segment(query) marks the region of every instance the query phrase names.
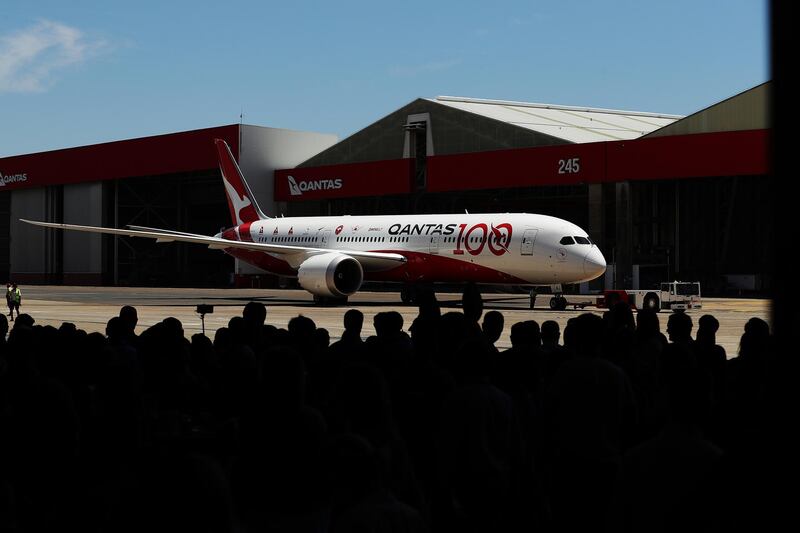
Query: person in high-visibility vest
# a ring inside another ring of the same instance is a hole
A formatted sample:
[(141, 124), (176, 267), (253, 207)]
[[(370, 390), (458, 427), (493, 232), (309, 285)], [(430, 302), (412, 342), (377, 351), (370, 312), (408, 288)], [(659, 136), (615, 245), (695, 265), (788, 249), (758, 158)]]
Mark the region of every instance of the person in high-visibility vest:
[(19, 317), (19, 309), (21, 302), (21, 292), (16, 283), (12, 284), (11, 290), (7, 294), (8, 305), (9, 305), (11, 321), (14, 321), (13, 313), (15, 309), (17, 313), (17, 317)]
[(7, 305), (9, 309), (9, 317), (13, 317), (13, 313), (12, 290), (12, 286), (11, 282), (7, 282), (7, 290), (6, 295)]

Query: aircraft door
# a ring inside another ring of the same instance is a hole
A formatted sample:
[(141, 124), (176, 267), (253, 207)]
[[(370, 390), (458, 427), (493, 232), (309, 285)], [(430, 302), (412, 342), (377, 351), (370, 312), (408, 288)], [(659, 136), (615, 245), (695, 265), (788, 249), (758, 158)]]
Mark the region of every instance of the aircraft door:
[(328, 244), (330, 236), (330, 230), (320, 230), (318, 233), (318, 243), (319, 247), (323, 248), (324, 247), (328, 247)]
[(430, 241), (429, 252), (432, 254), (438, 254), (439, 252), (439, 248), (440, 236), (436, 235), (437, 236), (432, 236), (430, 237)]
[(532, 256), (535, 242), (539, 229), (530, 229), (524, 231), (521, 242), (521, 256)]

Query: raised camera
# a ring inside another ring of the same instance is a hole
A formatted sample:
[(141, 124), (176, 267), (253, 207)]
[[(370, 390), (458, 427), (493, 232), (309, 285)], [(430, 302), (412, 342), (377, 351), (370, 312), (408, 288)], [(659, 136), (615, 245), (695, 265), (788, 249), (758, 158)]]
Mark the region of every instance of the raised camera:
[(196, 308), (196, 312), (200, 314), (212, 314), (214, 310), (214, 309), (213, 305), (203, 304), (199, 304)]

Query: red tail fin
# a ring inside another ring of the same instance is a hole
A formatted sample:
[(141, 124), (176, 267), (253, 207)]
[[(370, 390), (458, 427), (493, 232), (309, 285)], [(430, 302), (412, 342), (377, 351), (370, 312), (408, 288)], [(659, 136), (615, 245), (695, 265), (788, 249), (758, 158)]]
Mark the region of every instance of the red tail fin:
[(225, 141), (220, 139), (214, 139), (218, 151), (219, 163), (233, 224), (238, 225), (267, 218), (261, 211), (256, 200), (243, 176), (239, 167), (231, 152), (229, 147)]

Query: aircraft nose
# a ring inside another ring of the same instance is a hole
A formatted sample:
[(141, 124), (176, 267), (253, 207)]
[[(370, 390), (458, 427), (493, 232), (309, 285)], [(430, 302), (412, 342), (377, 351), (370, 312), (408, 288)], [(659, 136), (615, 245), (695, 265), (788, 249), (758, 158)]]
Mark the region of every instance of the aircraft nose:
[(592, 246), (591, 250), (588, 252), (584, 261), (584, 270), (585, 274), (593, 279), (598, 277), (604, 273), (607, 265), (604, 257), (597, 246)]

